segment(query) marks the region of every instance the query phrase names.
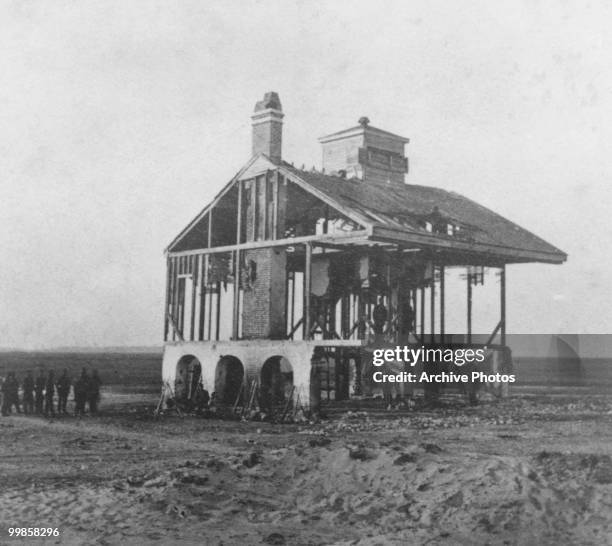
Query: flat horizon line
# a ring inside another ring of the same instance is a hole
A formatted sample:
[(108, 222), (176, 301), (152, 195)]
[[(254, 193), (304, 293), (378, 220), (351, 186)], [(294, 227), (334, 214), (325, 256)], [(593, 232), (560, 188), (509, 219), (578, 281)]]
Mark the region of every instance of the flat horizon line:
[(150, 345), (137, 346), (129, 345), (123, 346), (119, 345), (101, 346), (64, 346), (52, 347), (30, 348), (8, 347), (0, 347), (0, 352), (4, 353), (13, 352), (35, 353), (44, 352), (65, 352), (84, 353), (107, 352), (163, 352), (163, 344), (159, 345)]

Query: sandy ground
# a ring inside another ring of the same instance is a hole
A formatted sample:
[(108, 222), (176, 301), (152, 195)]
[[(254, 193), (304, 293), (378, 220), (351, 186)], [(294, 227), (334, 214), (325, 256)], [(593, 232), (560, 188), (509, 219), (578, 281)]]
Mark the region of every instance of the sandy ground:
[[(17, 416), (0, 419), (0, 543), (55, 544), (147, 544), (276, 545), (535, 544), (612, 544), (612, 396), (558, 393), (544, 396), (523, 391), (504, 401), (488, 401), (473, 409), (451, 400), (440, 407), (399, 412), (376, 408), (339, 414), (317, 425), (274, 425), (266, 423), (225, 421), (167, 415), (154, 419), (145, 404), (154, 400), (107, 394), (99, 417), (51, 419)], [(6, 529), (16, 527), (59, 527), (62, 536), (54, 539), (10, 540)]]

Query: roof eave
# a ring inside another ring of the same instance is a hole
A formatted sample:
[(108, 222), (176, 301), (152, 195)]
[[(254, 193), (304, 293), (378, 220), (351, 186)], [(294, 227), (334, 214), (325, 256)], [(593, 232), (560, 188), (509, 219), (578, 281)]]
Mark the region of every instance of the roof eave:
[(443, 249), (467, 252), (495, 258), (504, 263), (546, 263), (559, 265), (566, 262), (568, 255), (560, 251), (540, 251), (481, 243), (455, 240), (427, 233), (417, 233), (391, 228), (385, 226), (375, 225), (372, 231), (371, 239), (376, 241), (393, 242), (399, 244), (412, 244), (422, 248)]

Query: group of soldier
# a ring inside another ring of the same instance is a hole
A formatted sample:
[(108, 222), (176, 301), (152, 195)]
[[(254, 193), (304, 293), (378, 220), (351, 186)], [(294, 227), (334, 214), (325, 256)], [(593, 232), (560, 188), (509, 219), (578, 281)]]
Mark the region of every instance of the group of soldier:
[[(57, 379), (52, 369), (45, 374), (41, 369), (35, 378), (31, 370), (27, 372), (21, 384), (21, 399), (20, 395), (20, 385), (15, 372), (9, 372), (2, 383), (0, 391), (2, 395), (1, 411), (3, 416), (10, 415), (14, 406), (17, 413), (21, 413), (20, 399), (23, 406), (23, 413), (27, 415), (38, 415), (51, 416), (67, 414), (67, 403), (71, 388), (73, 388), (75, 405), (75, 415), (81, 415), (85, 413), (87, 404), (91, 414), (97, 413), (100, 394), (101, 382), (97, 370), (93, 370), (90, 376), (84, 367), (81, 374), (74, 384), (66, 368)], [(55, 395), (57, 391), (57, 407), (55, 403)]]

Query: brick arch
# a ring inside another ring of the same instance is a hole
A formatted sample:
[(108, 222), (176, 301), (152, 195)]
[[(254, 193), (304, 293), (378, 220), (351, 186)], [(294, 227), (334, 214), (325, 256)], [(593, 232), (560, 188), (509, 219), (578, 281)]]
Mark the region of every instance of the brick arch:
[(270, 408), (271, 406), (284, 405), (290, 397), (294, 383), (294, 376), (293, 367), (288, 359), (282, 355), (273, 355), (263, 362), (259, 371), (260, 389), (260, 404), (265, 408)]
[(181, 357), (176, 364), (176, 368), (174, 384), (174, 395), (177, 401), (185, 401), (191, 399), (195, 394), (197, 386), (201, 381), (202, 375), (202, 367), (198, 358), (190, 353)]
[(233, 405), (238, 397), (243, 397), (243, 384), (245, 380), (245, 369), (241, 360), (232, 355), (222, 355), (218, 361), (215, 370), (214, 388), (216, 403), (224, 405)]

